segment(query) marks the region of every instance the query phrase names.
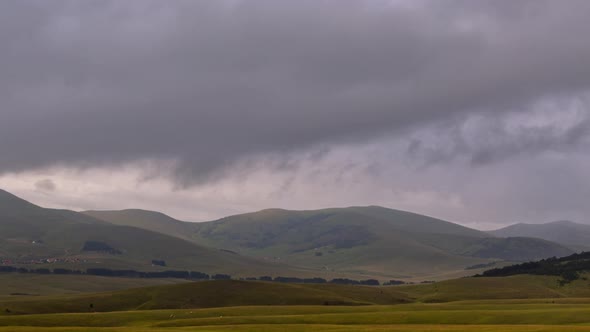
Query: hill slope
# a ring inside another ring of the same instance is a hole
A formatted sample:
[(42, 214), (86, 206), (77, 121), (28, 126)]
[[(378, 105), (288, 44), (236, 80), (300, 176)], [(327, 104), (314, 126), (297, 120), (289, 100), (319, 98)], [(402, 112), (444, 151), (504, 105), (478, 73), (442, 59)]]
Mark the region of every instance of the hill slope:
[(277, 258), (290, 264), (350, 271), (368, 271), (375, 273), (428, 276), (453, 271), (463, 270), (466, 266), (480, 263), (489, 259), (498, 260), (526, 260), (551, 256), (562, 256), (572, 253), (569, 249), (548, 241), (526, 238), (494, 238), (485, 233), (445, 221), (408, 212), (370, 206), (306, 211), (293, 211), (274, 209), (228, 217), (216, 221), (196, 224), (196, 238), (209, 245), (220, 246), (249, 255)]
[(192, 234), (194, 231), (194, 227), (193, 223), (180, 221), (159, 212), (136, 209), (128, 209), (117, 211), (84, 211), (82, 213), (91, 217), (102, 220), (115, 225), (128, 226), (145, 229), (173, 236), (188, 240), (192, 240)]
[(37, 268), (46, 268), (63, 267), (73, 269), (84, 269), (90, 267), (104, 267), (145, 271), (165, 268), (152, 266), (152, 260), (165, 260), (167, 269), (189, 269), (209, 273), (224, 273), (237, 274), (255, 271), (259, 273), (277, 273), (285, 270), (289, 271), (288, 267), (270, 263), (210, 248), (160, 233), (134, 227), (114, 225), (74, 211), (47, 209), (37, 206), (8, 193), (0, 190), (0, 259), (9, 265), (33, 265)]
[(464, 270), (469, 266), (500, 260), (518, 261), (571, 254), (570, 250), (554, 243), (539, 239), (519, 238), (496, 238), (486, 233), (441, 220), (413, 213), (372, 206), (303, 211), (294, 211), (271, 209), (223, 218), (219, 220), (205, 223), (188, 223), (179, 221), (160, 213), (140, 210), (108, 211), (94, 211), (84, 212), (89, 215), (117, 225), (129, 225), (161, 232), (208, 246), (226, 249), (246, 255), (324, 271), (321, 275), (336, 273), (358, 274), (381, 278), (436, 278), (457, 276), (475, 272)]
[(540, 238), (577, 248), (590, 248), (590, 225), (582, 224), (569, 221), (558, 221), (542, 224), (532, 224), (520, 223), (489, 232), (491, 234), (502, 237), (512, 237), (516, 236)]
[(0, 233), (3, 238), (13, 238), (26, 235), (34, 238), (50, 228), (79, 224), (108, 225), (105, 222), (91, 217), (70, 211), (47, 209), (42, 208), (0, 189)]

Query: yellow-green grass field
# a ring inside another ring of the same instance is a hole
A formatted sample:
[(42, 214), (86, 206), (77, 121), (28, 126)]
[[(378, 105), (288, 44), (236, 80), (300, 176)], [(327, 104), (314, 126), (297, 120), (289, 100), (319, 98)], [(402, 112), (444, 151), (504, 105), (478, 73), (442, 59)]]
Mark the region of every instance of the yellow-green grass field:
[[(415, 303), (440, 303), (465, 300), (500, 300), (525, 299), (530, 301), (537, 299), (590, 298), (590, 281), (581, 279), (561, 287), (557, 277), (520, 275), (500, 278), (463, 278), (429, 284), (385, 287), (353, 286), (326, 284), (289, 284), (265, 282), (253, 282), (230, 280), (180, 283), (128, 289), (119, 289), (126, 285), (130, 287), (131, 280), (121, 280), (117, 278), (79, 279), (75, 276), (61, 277), (60, 279), (30, 280), (46, 285), (50, 282), (57, 288), (65, 289), (67, 283), (70, 292), (77, 289), (78, 293), (51, 293), (46, 296), (14, 295), (0, 296), (0, 316), (30, 314), (73, 313), (168, 309), (194, 309), (243, 306), (314, 305), (349, 306), (388, 305)], [(24, 291), (34, 286), (26, 286), (27, 280), (19, 280), (19, 290)], [(108, 287), (103, 283), (110, 281), (114, 290), (106, 292), (97, 292), (101, 288)], [(93, 283), (93, 287), (87, 286), (88, 292), (80, 293), (81, 288)], [(136, 279), (137, 287), (142, 286), (143, 279)]]
[[(504, 278), (471, 278), (450, 280), (433, 284), (384, 287), (286, 284), (258, 282), (220, 281), (172, 284), (97, 293), (76, 293), (42, 296), (11, 296), (0, 298), (0, 332), (51, 331), (150, 332), (169, 331), (259, 331), (276, 332), (303, 331), (572, 331), (590, 331), (590, 281), (582, 279), (561, 287), (557, 277), (524, 275)], [(117, 289), (124, 281), (116, 280)]]
[(498, 300), (453, 302), (441, 304), (408, 304), (388, 306), (357, 306), (353, 307), (331, 306), (263, 306), (202, 309), (162, 310), (133, 311), (104, 313), (58, 314), (6, 316), (0, 317), (0, 331), (102, 331), (106, 332), (131, 331), (270, 331), (463, 331), (590, 331), (590, 299), (560, 299), (533, 300), (506, 301)]

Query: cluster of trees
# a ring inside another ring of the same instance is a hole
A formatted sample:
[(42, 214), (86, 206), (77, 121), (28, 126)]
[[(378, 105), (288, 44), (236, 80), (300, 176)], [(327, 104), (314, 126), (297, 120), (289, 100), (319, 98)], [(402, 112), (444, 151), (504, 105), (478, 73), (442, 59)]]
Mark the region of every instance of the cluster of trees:
[(322, 278), (308, 278), (286, 277), (274, 277), (265, 276), (257, 278), (255, 277), (242, 278), (242, 280), (251, 281), (267, 281), (280, 282), (300, 284), (328, 284), (351, 285), (359, 285), (378, 286), (382, 284), (377, 280), (373, 279), (361, 280), (354, 280), (350, 279), (340, 278), (329, 280)]
[[(24, 268), (20, 267), (6, 266), (0, 266), (0, 274), (1, 272), (8, 273), (26, 273), (45, 274), (49, 274), (53, 273), (53, 271), (45, 268), (31, 269)], [(81, 274), (81, 272), (79, 271), (75, 271), (79, 274)]]
[(89, 275), (113, 277), (147, 278), (176, 278), (183, 279), (206, 280), (214, 279), (213, 280), (229, 279), (231, 276), (223, 274), (216, 274), (211, 276), (205, 273), (194, 271), (176, 271), (172, 270), (152, 272), (144, 272), (133, 270), (119, 270), (104, 268), (90, 268), (85, 271), (75, 270), (60, 268), (56, 268), (52, 270), (45, 268), (29, 269), (21, 267), (5, 266), (0, 266), (0, 272), (9, 273), (22, 273), (45, 274), (68, 275)]
[(485, 263), (477, 264), (470, 266), (466, 267), (465, 270), (471, 270), (475, 269), (486, 268), (494, 266), (497, 263), (495, 262), (488, 262), (490, 263)]
[(166, 262), (163, 260), (153, 260), (151, 261), (152, 265), (156, 266), (160, 266), (164, 267), (166, 266)]
[(332, 280), (329, 282), (334, 284), (351, 285), (362, 285), (375, 286), (379, 286), (380, 282), (379, 281), (375, 279), (361, 280), (353, 280), (345, 278), (337, 278)]
[(82, 251), (92, 251), (110, 254), (115, 255), (119, 255), (123, 253), (120, 250), (116, 249), (105, 243), (97, 241), (86, 241), (82, 249)]
[(570, 282), (579, 278), (581, 272), (590, 271), (590, 252), (583, 252), (560, 258), (555, 257), (544, 259), (539, 261), (523, 263), (485, 271), (480, 275), (474, 277), (495, 277), (517, 275), (522, 274), (545, 275), (553, 275), (562, 277), (561, 283), (564, 284)]
[(113, 277), (147, 278), (171, 278), (186, 279), (209, 280), (210, 276), (207, 274), (201, 272), (191, 271), (179, 271), (171, 270), (163, 271), (145, 272), (133, 270), (116, 270), (105, 268), (90, 268), (86, 270), (86, 274), (91, 275)]
[(318, 284), (327, 283), (327, 280), (322, 278), (305, 278), (289, 277), (285, 277), (279, 276), (274, 278), (268, 277), (261, 277), (260, 280), (266, 281), (270, 281), (286, 283), (313, 283)]
[(327, 279), (317, 277), (313, 278), (284, 277), (280, 276), (274, 278), (269, 276), (263, 276), (258, 278), (254, 277), (243, 278), (243, 280), (252, 281), (266, 281), (271, 282), (294, 283), (319, 284), (333, 283), (331, 284), (356, 285), (362, 285), (379, 286), (380, 282), (374, 279), (362, 280), (355, 280), (343, 278), (338, 278), (330, 280), (325, 280)]
[(243, 278), (243, 280), (250, 281), (264, 281), (271, 282), (294, 283), (323, 284), (327, 283), (349, 285), (362, 285), (379, 286), (380, 282), (374, 279), (362, 280), (355, 280), (343, 278), (338, 278), (330, 280), (325, 280), (327, 279), (317, 277), (313, 278), (284, 277), (282, 276), (274, 277), (266, 276), (260, 277), (251, 277)]
[(397, 280), (391, 280), (389, 281), (388, 281), (382, 284), (385, 286), (394, 285), (403, 285), (407, 283), (405, 281)]

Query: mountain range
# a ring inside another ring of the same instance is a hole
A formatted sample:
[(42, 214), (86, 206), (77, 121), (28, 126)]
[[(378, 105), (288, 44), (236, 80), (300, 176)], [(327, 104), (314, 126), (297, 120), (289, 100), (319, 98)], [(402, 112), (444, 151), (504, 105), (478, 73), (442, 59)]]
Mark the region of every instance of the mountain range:
[(572, 249), (547, 240), (523, 237), (498, 237), (446, 221), (417, 214), (375, 206), (293, 211), (278, 209), (270, 209), (232, 216), (209, 222), (197, 223), (182, 222), (157, 212), (138, 210), (108, 211), (86, 211), (87, 215), (115, 224), (145, 228), (212, 247), (224, 249), (247, 256), (328, 272), (338, 272), (383, 277), (408, 278), (417, 277), (448, 277), (469, 274), (469, 269), (508, 262), (532, 260), (552, 256), (562, 256), (572, 253)]
[(491, 266), (502, 266), (510, 263), (572, 254), (575, 249), (561, 241), (523, 236), (502, 236), (473, 229), (439, 219), (413, 213), (374, 206), (340, 208), (300, 211), (272, 209), (226, 217), (215, 221), (196, 223), (180, 221), (159, 212), (136, 210), (78, 212), (41, 208), (0, 189), (0, 259), (6, 264), (34, 265), (51, 263), (53, 267), (68, 267), (82, 269), (101, 267), (147, 271), (168, 269), (201, 271), (207, 273), (227, 273), (236, 276), (258, 276), (265, 275), (376, 278), (386, 280), (390, 278), (411, 279), (439, 279), (473, 274)]

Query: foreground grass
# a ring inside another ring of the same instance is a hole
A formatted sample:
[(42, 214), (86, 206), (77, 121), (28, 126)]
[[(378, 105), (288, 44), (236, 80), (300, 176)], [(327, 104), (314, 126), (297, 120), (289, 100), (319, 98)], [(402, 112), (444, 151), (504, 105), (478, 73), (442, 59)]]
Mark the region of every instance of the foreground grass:
[[(546, 276), (528, 276), (525, 275), (501, 278), (465, 278), (445, 281), (432, 284), (386, 287), (351, 286), (328, 284), (315, 285), (311, 284), (288, 284), (261, 282), (249, 282), (232, 280), (197, 282), (121, 290), (101, 293), (77, 294), (54, 296), (17, 296), (0, 298), (0, 316), (19, 314), (74, 313), (167, 309), (194, 309), (243, 306), (296, 305), (334, 305), (347, 306), (388, 305), (414, 303), (440, 303), (464, 300), (489, 300), (524, 299), (531, 301), (535, 299), (590, 298), (590, 282), (587, 278), (578, 280), (565, 286), (559, 286), (558, 277)], [(119, 286), (124, 281), (118, 280), (116, 284), (110, 287)]]
[(230, 281), (189, 283), (89, 294), (76, 294), (57, 296), (30, 296), (0, 299), (0, 331), (33, 332), (42, 331), (69, 332), (86, 331), (108, 332), (211, 331), (265, 331), (272, 332), (309, 331), (574, 331), (590, 331), (590, 283), (586, 280), (579, 280), (562, 287), (555, 277), (529, 276), (516, 276), (505, 278), (475, 278), (451, 280), (434, 284), (397, 287), (373, 287), (330, 285), (307, 285)]
[(133, 331), (157, 332), (162, 331), (266, 331), (270, 332), (301, 331), (565, 331), (590, 331), (590, 298), (556, 301), (552, 299), (522, 300), (511, 300), (465, 301), (440, 304), (408, 304), (389, 306), (380, 306), (376, 305), (351, 307), (333, 306), (263, 306), (204, 309), (125, 311), (127, 312), (0, 316), (0, 331), (53, 331), (57, 332), (74, 331), (128, 332)]
[(499, 326), (489, 325), (473, 325), (469, 326), (461, 325), (447, 325), (443, 326), (437, 325), (373, 325), (353, 326), (331, 325), (306, 325), (308, 326), (294, 325), (271, 326), (265, 325), (245, 325), (237, 327), (232, 326), (216, 327), (176, 328), (172, 329), (154, 328), (51, 328), (18, 327), (14, 328), (0, 328), (0, 332), (41, 332), (45, 331), (52, 332), (185, 332), (189, 331), (206, 332), (300, 332), (313, 332), (317, 331), (338, 332), (361, 332), (384, 331), (407, 332), (431, 332), (435, 331), (446, 332), (470, 332), (474, 331), (483, 332), (502, 332), (506, 331), (515, 332), (547, 332), (564, 331), (581, 332), (590, 331), (590, 327), (586, 326), (577, 326), (573, 325), (555, 326), (529, 325), (530, 326), (508, 325)]

